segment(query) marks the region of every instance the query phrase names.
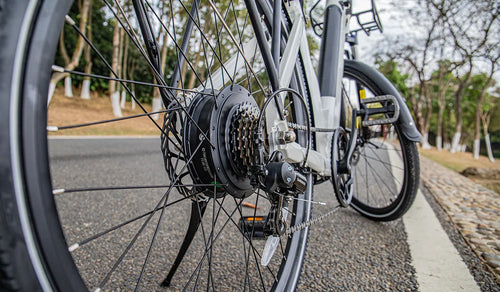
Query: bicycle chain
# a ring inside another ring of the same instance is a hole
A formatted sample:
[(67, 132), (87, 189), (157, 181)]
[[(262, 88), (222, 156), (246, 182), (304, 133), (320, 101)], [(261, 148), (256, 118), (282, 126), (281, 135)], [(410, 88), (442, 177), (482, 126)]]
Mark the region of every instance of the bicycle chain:
[(287, 237), (291, 236), (294, 232), (300, 231), (315, 224), (319, 223), (332, 215), (339, 209), (340, 209), (340, 205), (335, 207), (329, 211), (319, 216), (291, 227), (287, 227), (285, 231), (282, 236), (286, 236)]

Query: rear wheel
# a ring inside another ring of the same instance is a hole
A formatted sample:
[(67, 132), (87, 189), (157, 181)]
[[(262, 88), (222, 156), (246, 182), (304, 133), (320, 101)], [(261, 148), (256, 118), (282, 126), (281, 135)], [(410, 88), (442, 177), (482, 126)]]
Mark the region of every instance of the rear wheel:
[[(163, 73), (156, 69), (139, 35), (138, 20), (125, 9), (126, 18), (121, 15), (122, 7), (101, 4), (105, 16), (119, 15), (118, 21), (127, 28), (122, 34), (130, 43), (139, 42), (127, 52), (146, 65), (145, 77), (134, 83), (129, 77), (110, 74), (117, 88), (121, 88), (147, 112), (141, 117), (152, 123), (144, 132), (156, 131), (156, 139), (58, 139), (47, 135), (46, 128), (62, 133), (81, 134), (78, 129), (87, 127), (86, 123), (47, 124), (47, 96), (50, 73), (64, 17), (70, 8), (72, 1), (50, 1), (27, 3), (15, 2), (16, 13), (7, 17), (14, 33), (1, 38), (11, 46), (9, 53), (15, 52), (19, 62), (3, 69), (9, 72), (1, 75), (2, 93), (2, 149), (11, 156), (1, 158), (2, 171), (1, 216), (8, 219), (0, 221), (0, 277), (3, 287), (14, 290), (33, 291), (42, 288), (64, 291), (105, 290), (157, 290), (161, 284), (177, 289), (200, 290), (291, 290), (296, 286), (304, 256), (308, 230), (297, 231), (290, 237), (281, 237), (274, 255), (267, 266), (260, 265), (265, 243), (255, 232), (244, 232), (239, 218), (266, 216), (270, 209), (270, 195), (252, 185), (250, 178), (250, 145), (243, 141), (253, 133), (252, 119), (270, 93), (267, 74), (243, 3), (203, 4), (194, 15), (191, 2), (163, 1), (164, 6), (157, 8), (144, 2), (153, 29), (163, 28), (164, 41), (170, 44)], [(284, 209), (287, 226), (297, 225), (309, 218), (312, 183), (308, 174), (308, 189), (298, 197), (303, 201), (290, 200)], [(158, 112), (164, 117), (156, 121), (132, 89), (134, 85), (137, 91), (155, 94), (154, 88), (160, 88), (162, 98), (170, 102)], [(299, 102), (288, 96), (286, 104), (293, 122), (304, 124), (305, 116)], [(180, 248), (186, 253), (175, 275), (168, 277)], [(113, 63), (98, 47), (93, 54), (103, 67)], [(292, 79), (293, 88), (304, 94), (306, 90), (300, 73)], [(262, 26), (268, 31), (265, 12), (272, 6), (266, 1), (258, 1), (262, 12)], [(191, 20), (194, 29), (188, 39), (183, 39), (185, 24)], [(86, 75), (78, 68), (64, 70), (74, 77)], [(78, 24), (72, 26), (70, 20), (65, 29), (77, 30)], [(305, 145), (307, 140), (299, 133), (298, 142)], [(108, 80), (109, 74), (92, 78)], [(192, 240), (184, 250), (180, 247), (187, 241)], [(3, 52), (2, 61), (12, 57)], [(98, 123), (111, 123), (111, 118)], [(183, 48), (183, 41), (192, 49)], [(186, 235), (194, 231), (192, 239)]]
[[(400, 126), (397, 122), (393, 124), (377, 125), (360, 128), (358, 144), (353, 155), (353, 168), (351, 172), (354, 179), (352, 186), (353, 195), (351, 205), (354, 209), (370, 219), (381, 221), (389, 221), (399, 218), (409, 209), (415, 198), (419, 182), (419, 162), (418, 153), (415, 142), (410, 141), (402, 131)], [(391, 86), (384, 84), (378, 84), (374, 81), (376, 74), (381, 74), (372, 69), (353, 61), (346, 61), (344, 69), (344, 93), (349, 96), (353, 96), (359, 100), (370, 97), (386, 95), (398, 95), (397, 91)], [(381, 107), (385, 106), (379, 102), (369, 106)]]

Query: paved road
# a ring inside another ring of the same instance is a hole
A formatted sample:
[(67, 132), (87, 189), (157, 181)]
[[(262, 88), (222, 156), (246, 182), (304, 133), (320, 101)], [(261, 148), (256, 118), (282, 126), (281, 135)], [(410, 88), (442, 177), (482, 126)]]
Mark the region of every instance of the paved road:
[[(446, 262), (441, 251), (434, 260), (439, 271), (433, 270), (433, 265), (411, 257), (426, 255), (425, 251), (441, 246), (440, 242), (422, 242), (422, 232), (431, 229), (443, 232), (438, 223), (424, 221), (428, 228), (418, 231), (419, 216), (434, 217), (433, 213), (420, 213), (428, 207), (424, 199), (419, 198), (419, 207), (403, 220), (387, 223), (376, 223), (362, 217), (350, 209), (343, 209), (327, 220), (311, 228), (307, 254), (299, 287), (301, 291), (335, 290), (342, 291), (402, 291), (415, 290), (432, 291), (436, 286), (429, 286), (424, 277), (437, 273), (434, 278), (450, 276), (447, 267), (437, 263)], [(168, 184), (159, 147), (159, 139), (116, 138), (112, 139), (51, 139), (49, 143), (52, 156), (51, 162), (54, 187), (67, 189), (94, 186), (153, 185)], [(69, 245), (80, 242), (98, 232), (153, 209), (164, 193), (165, 189), (81, 192), (58, 195), (56, 200)], [(248, 244), (244, 243), (235, 226), (224, 213), (236, 210), (234, 201), (227, 199), (217, 221), (216, 232), (225, 228), (214, 245), (211, 267), (204, 261), (201, 265), (203, 271), (210, 269), (217, 290), (225, 291), (238, 289), (243, 281), (239, 276), (247, 261), (250, 266), (250, 275), (256, 279), (248, 286), (260, 290), (270, 279), (274, 264), (280, 256), (275, 255), (268, 270), (257, 268)], [(162, 215), (163, 223), (156, 236), (157, 242), (154, 246), (141, 284), (144, 290), (161, 290), (157, 285), (165, 276), (177, 251), (189, 219), (190, 203), (186, 200), (177, 204)], [(91, 289), (97, 288), (107, 272), (145, 221), (146, 217), (75, 249), (73, 254), (82, 274)], [(161, 212), (157, 212), (135, 244), (106, 284), (104, 290), (131, 290), (135, 285)], [(193, 272), (203, 256), (203, 243), (210, 232), (210, 224), (205, 224), (204, 233), (200, 231), (173, 281), (171, 290), (183, 289), (182, 282), (194, 274), (195, 280), (199, 274)], [(327, 182), (315, 188), (315, 201), (327, 202), (327, 206), (314, 206), (313, 215), (321, 214), (336, 204), (332, 196), (331, 184)], [(475, 291), (477, 287), (470, 277), (463, 285), (457, 278), (458, 287), (466, 291)], [(456, 291), (453, 284), (442, 282), (441, 291)], [(264, 240), (253, 244), (257, 253), (263, 252)], [(206, 273), (202, 272), (199, 277), (198, 285), (206, 285)], [(174, 191), (169, 198), (169, 203), (183, 197)], [(460, 257), (450, 259), (452, 267), (462, 264)], [(212, 206), (208, 207), (205, 218), (213, 218)], [(245, 207), (244, 212), (249, 215), (254, 211)], [(446, 242), (447, 237), (445, 233), (439, 240)], [(466, 269), (458, 272), (464, 274), (467, 279), (468, 273)]]

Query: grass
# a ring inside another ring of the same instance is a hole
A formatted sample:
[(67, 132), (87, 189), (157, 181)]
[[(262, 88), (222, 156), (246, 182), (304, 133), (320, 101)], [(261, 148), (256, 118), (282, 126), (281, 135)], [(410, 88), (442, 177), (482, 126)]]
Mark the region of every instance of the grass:
[[(459, 152), (453, 154), (445, 150), (439, 151), (433, 147), (430, 149), (419, 149), (420, 154), (439, 163), (440, 164), (458, 173), (469, 167), (483, 168), (492, 169), (500, 169), (500, 161), (495, 159), (495, 162), (491, 162), (488, 158), (484, 156), (480, 156), (479, 159), (474, 159), (473, 154), (469, 152)], [(496, 180), (487, 180), (483, 179), (471, 178), (471, 179), (480, 184), (499, 193), (500, 193), (500, 181)]]

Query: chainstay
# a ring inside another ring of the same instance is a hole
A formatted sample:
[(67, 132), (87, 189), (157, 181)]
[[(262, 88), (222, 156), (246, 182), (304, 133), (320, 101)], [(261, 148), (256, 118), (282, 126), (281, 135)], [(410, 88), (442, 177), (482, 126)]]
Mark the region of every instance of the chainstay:
[[(307, 131), (308, 130), (306, 125), (302, 125), (295, 123), (291, 122), (287, 122), (288, 127), (294, 129), (298, 130)], [(336, 129), (312, 127), (310, 128), (311, 132), (335, 132)]]
[(340, 204), (329, 211), (317, 217), (311, 219), (305, 222), (303, 222), (297, 225), (287, 228), (285, 232), (281, 235), (287, 237), (292, 235), (295, 232), (300, 231), (306, 228), (315, 224), (319, 223), (335, 213), (335, 212), (341, 208)]

